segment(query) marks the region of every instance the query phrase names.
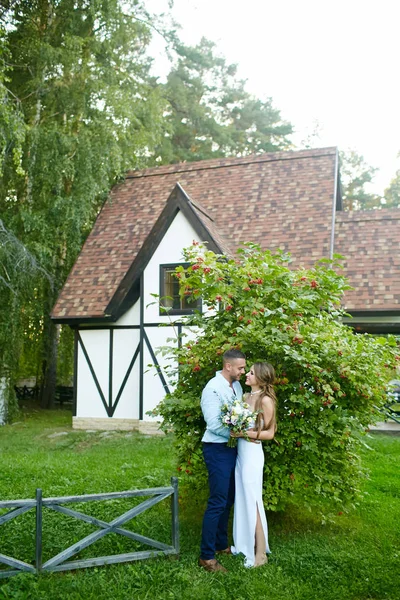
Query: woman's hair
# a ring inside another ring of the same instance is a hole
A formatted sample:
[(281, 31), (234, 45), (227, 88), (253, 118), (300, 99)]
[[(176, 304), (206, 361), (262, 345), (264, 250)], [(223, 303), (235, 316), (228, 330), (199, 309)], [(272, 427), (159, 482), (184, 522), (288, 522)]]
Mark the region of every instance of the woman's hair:
[[(276, 405), (277, 401), (274, 389), (275, 377), (275, 371), (273, 366), (266, 362), (256, 362), (253, 366), (255, 378), (262, 391), (261, 393), (257, 395), (257, 399), (255, 405), (255, 410), (257, 413), (255, 427), (259, 435), (262, 429), (267, 429), (274, 425), (274, 431), (276, 431)], [(273, 400), (274, 410), (270, 423), (263, 423), (263, 416), (262, 401), (265, 396), (269, 397)]]

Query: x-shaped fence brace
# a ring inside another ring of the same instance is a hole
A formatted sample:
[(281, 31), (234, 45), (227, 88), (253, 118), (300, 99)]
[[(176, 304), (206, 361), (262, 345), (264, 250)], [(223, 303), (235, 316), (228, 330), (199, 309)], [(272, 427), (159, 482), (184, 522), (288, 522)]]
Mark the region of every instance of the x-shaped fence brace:
[[(0, 508), (17, 508), (8, 512), (0, 517), (0, 525), (26, 512), (32, 508), (36, 508), (36, 562), (35, 566), (5, 555), (0, 554), (0, 563), (8, 565), (12, 569), (0, 570), (0, 578), (10, 576), (22, 572), (59, 571), (139, 560), (160, 555), (179, 555), (178, 485), (178, 478), (171, 478), (171, 487), (87, 495), (52, 498), (42, 498), (42, 489), (36, 489), (36, 500), (20, 500), (0, 502)], [(43, 507), (50, 509), (96, 526), (100, 529), (90, 534), (42, 564), (42, 531)], [(172, 546), (125, 529), (121, 526), (171, 495), (172, 515)], [(79, 560), (67, 562), (70, 558), (108, 534), (113, 533), (122, 535), (138, 542), (151, 546), (153, 550)], [(152, 496), (108, 523), (87, 514), (61, 506), (68, 503), (101, 501), (144, 496)]]
[[(0, 526), (36, 507), (36, 500), (16, 500), (14, 501), (0, 502), (0, 508), (9, 508), (18, 507), (0, 516)], [(27, 563), (0, 553), (0, 562), (12, 568), (7, 570), (0, 570), (0, 578), (6, 577), (17, 574), (21, 572), (28, 572), (35, 573), (36, 571), (35, 567)]]

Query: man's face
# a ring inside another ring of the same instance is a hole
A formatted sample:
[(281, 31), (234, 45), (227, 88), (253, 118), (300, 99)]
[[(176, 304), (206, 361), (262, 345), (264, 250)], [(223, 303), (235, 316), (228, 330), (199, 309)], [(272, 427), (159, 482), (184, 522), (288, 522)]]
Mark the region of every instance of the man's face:
[(239, 381), (244, 374), (246, 370), (246, 364), (245, 359), (237, 358), (239, 359), (233, 359), (229, 362), (226, 363), (226, 369), (232, 382)]

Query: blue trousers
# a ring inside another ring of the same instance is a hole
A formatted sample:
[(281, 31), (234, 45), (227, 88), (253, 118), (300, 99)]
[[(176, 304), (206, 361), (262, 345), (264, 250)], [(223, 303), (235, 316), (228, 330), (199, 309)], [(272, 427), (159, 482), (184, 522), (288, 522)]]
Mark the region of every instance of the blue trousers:
[(200, 557), (205, 560), (214, 559), (215, 551), (224, 549), (228, 547), (228, 537), (227, 532), (230, 510), (234, 502), (235, 488), (235, 468), (237, 449), (228, 447), (226, 443), (203, 443), (203, 453), (209, 477), (209, 484), (210, 494), (203, 520), (202, 532), (201, 551)]

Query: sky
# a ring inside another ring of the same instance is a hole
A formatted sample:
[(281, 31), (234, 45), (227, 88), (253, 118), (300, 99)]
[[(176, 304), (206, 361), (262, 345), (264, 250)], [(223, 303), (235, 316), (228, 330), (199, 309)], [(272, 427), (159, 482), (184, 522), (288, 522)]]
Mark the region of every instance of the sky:
[[(399, 70), (400, 46), (399, 40), (400, 0), (241, 0), (174, 0), (172, 15), (181, 26), (180, 37), (186, 43), (195, 45), (203, 35), (216, 43), (218, 52), (224, 56), (228, 62), (237, 64), (239, 77), (247, 80), (246, 89), (261, 99), (272, 97), (275, 108), (280, 110), (282, 118), (291, 122), (296, 130), (292, 140), (300, 147), (305, 139), (317, 129), (319, 137), (312, 143), (314, 147), (338, 146), (339, 150), (354, 150), (363, 156), (368, 164), (379, 169), (374, 184), (368, 191), (382, 194), (400, 167), (400, 90)], [(157, 13), (168, 10), (168, 0), (146, 0), (146, 8)], [(153, 52), (162, 70), (164, 51), (161, 39), (155, 39)]]

